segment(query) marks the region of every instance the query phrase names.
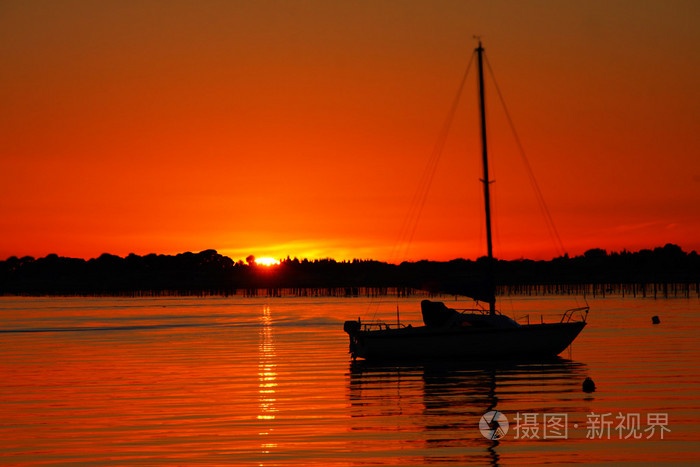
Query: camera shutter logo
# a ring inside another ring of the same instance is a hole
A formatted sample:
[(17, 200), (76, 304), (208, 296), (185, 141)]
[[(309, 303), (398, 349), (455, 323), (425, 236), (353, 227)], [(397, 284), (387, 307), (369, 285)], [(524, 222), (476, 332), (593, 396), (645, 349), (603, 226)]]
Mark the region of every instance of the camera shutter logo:
[(482, 416), (479, 423), (479, 429), (484, 437), (491, 440), (498, 440), (502, 438), (507, 434), (509, 427), (509, 423), (506, 416), (502, 412), (496, 411), (489, 411)]

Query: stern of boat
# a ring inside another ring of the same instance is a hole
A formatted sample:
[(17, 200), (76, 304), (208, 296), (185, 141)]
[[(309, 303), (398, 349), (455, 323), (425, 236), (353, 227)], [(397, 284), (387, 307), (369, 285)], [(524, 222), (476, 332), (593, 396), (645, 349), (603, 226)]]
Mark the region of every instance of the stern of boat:
[(361, 322), (353, 320), (349, 320), (344, 322), (344, 330), (349, 336), (350, 343), (349, 344), (349, 353), (352, 355), (353, 359), (357, 358), (356, 354), (358, 349), (358, 334), (361, 329)]

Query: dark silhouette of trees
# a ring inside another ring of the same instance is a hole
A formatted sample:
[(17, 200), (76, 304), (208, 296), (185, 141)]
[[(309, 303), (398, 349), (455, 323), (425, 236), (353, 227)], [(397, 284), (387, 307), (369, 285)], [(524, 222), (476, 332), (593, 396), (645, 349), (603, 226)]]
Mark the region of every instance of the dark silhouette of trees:
[[(332, 289), (345, 288), (348, 295), (356, 295), (356, 288), (420, 288), (435, 291), (454, 292), (455, 288), (484, 286), (490, 264), (484, 257), (475, 261), (460, 259), (444, 262), (425, 261), (409, 262), (396, 265), (369, 260), (337, 261), (331, 259), (309, 260), (285, 259), (278, 265), (270, 267), (256, 264), (252, 255), (245, 261), (235, 262), (212, 249), (196, 253), (188, 252), (172, 256), (151, 254), (143, 256), (131, 254), (124, 258), (106, 253), (90, 260), (63, 257), (53, 254), (37, 259), (30, 257), (12, 257), (0, 262), (0, 294), (61, 295), (105, 295), (171, 293), (180, 294), (233, 294), (240, 290), (275, 289)], [(525, 286), (570, 284), (696, 284), (700, 283), (700, 258), (696, 252), (686, 253), (676, 245), (668, 244), (663, 247), (635, 252), (626, 251), (609, 253), (601, 249), (592, 249), (577, 257), (564, 256), (548, 261), (521, 260), (496, 262), (494, 268), (496, 284), (503, 286)]]

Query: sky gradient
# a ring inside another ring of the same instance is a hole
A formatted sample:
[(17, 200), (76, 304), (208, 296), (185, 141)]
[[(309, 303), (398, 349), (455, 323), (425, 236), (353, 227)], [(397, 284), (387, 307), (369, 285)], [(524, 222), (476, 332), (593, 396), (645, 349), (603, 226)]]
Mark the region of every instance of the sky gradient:
[[(235, 259), (254, 256), (401, 260), (474, 258), (485, 254), (475, 74), (472, 69), (421, 214), (409, 245), (401, 231), (476, 43), (472, 35), (481, 34), (491, 67), (565, 248), (572, 256), (593, 248), (638, 250), (675, 242), (687, 251), (700, 248), (700, 1), (493, 1), (367, 1), (337, 2), (321, 1), (171, 1), (167, 2), (5, 1), (0, 7), (0, 257), (49, 254), (90, 258), (105, 252), (119, 255), (197, 251), (212, 248)], [(486, 88), (494, 199), (494, 252), (500, 258), (548, 259), (563, 253), (551, 239), (490, 77)]]

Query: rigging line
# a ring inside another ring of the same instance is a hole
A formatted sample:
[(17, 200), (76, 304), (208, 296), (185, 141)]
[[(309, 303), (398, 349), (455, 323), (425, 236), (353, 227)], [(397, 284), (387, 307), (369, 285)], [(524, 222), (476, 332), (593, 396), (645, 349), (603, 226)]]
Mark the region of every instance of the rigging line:
[(545, 223), (549, 232), (562, 255), (566, 253), (566, 249), (562, 241), (540, 188), (528, 159), (521, 141), (518, 135), (502, 94), (496, 80), (492, 69), (487, 57), (484, 56), (489, 72), (502, 105), (509, 125), (517, 145), (527, 173), (534, 190), (541, 210), (545, 218)]
[(462, 95), (469, 72), (474, 61), (475, 52), (472, 55), (461, 81), (456, 95), (444, 123), (438, 136), (438, 139), (424, 171), (418, 188), (415, 194), (406, 220), (400, 236), (399, 245), (404, 244), (403, 249), (400, 253), (405, 257), (416, 233), (418, 223), (427, 200), (428, 195), (441, 157)]
[[(390, 256), (390, 263), (394, 263), (401, 259), (405, 259), (416, 232), (418, 223), (424, 207), (449, 133), (468, 75), (473, 63), (476, 52), (473, 52), (463, 76), (456, 95), (439, 134), (437, 142), (423, 171), (418, 187), (413, 195), (411, 203)], [(376, 319), (376, 315), (379, 310), (379, 304), (371, 300), (368, 308), (368, 315), (371, 311), (372, 320)]]

